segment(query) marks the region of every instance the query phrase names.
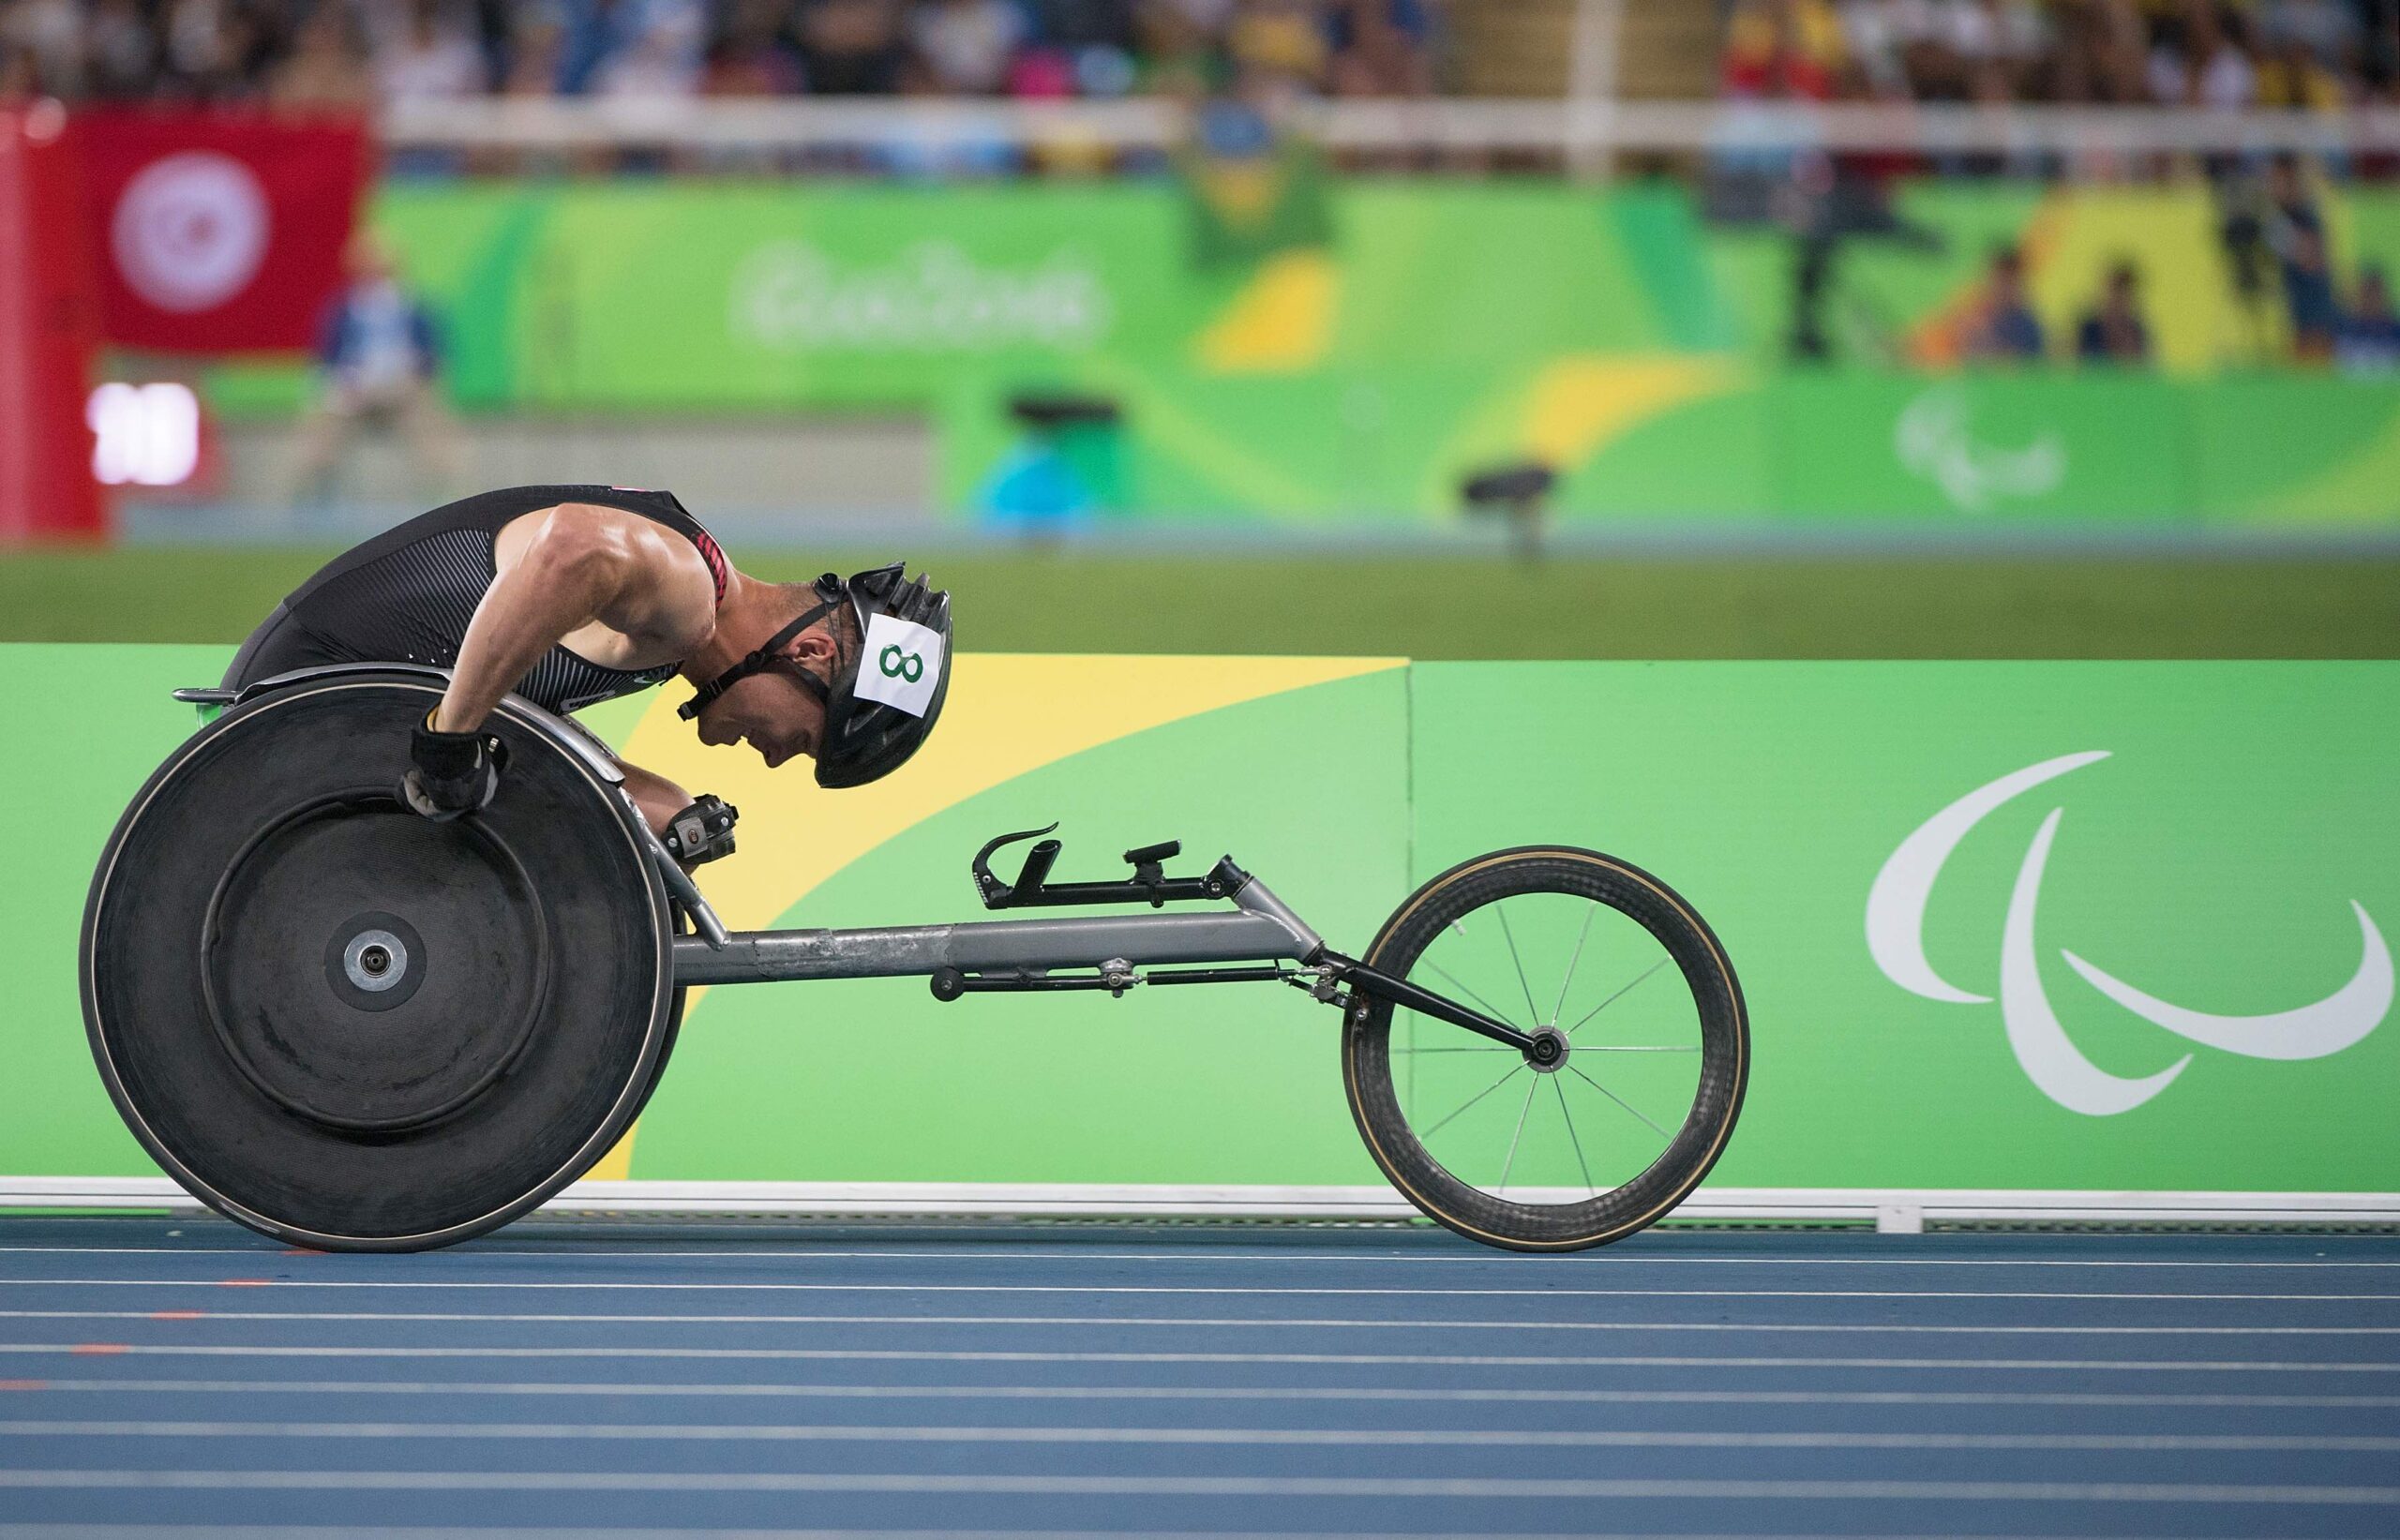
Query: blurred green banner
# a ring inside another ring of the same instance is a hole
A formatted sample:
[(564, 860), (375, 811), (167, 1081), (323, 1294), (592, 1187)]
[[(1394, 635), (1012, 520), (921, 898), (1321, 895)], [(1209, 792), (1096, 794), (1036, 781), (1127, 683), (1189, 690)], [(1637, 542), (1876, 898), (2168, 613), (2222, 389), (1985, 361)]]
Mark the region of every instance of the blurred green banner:
[[(2392, 524), (2400, 514), (2400, 378), (2288, 367), (2279, 288), (2239, 292), (2205, 190), (1926, 184), (1904, 188), (1898, 207), (1923, 242), (1850, 242), (1824, 306), (1835, 362), (1793, 366), (1794, 248), (1784, 232), (1706, 228), (1680, 187), (1300, 179), (1259, 170), (1249, 183), (1133, 181), (931, 187), (709, 181), (394, 184), (375, 217), (447, 321), (450, 389), (466, 410), (713, 413), (872, 411), (922, 414), (937, 426), (943, 502), (957, 513), (1430, 524), (1455, 516), (1464, 474), (1531, 456), (1562, 472), (1554, 508), (1568, 525), (1848, 520)], [(1955, 362), (1989, 249), (2020, 244), (2050, 357), (2016, 369), (1959, 369)], [(2155, 369), (2089, 369), (2068, 356), (2075, 325), (2117, 261), (2141, 268)], [(2400, 193), (2327, 191), (2322, 202), (2342, 292), (2370, 260), (2400, 267)], [(1026, 393), (1113, 404), (1112, 443), (1072, 453), (1008, 411)], [(222, 372), (211, 393), (221, 411), (284, 411), (299, 397), (297, 374)], [(1228, 206), (1259, 222), (1240, 240)]]

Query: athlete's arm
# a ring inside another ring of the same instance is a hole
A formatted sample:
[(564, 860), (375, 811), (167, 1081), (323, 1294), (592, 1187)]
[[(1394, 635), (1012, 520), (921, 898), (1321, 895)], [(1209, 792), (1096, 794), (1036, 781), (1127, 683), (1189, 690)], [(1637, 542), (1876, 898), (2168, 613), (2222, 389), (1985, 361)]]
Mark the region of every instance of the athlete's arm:
[(653, 772), (620, 759), (616, 761), (623, 774), (623, 786), (653, 831), (663, 835), (670, 825), (674, 815), (691, 804), (694, 799), (679, 785)]
[(714, 581), (696, 546), (677, 531), (633, 512), (571, 502), (517, 519), (496, 540), (494, 561), (500, 574), (483, 596), (463, 639), (452, 680), (430, 724), (438, 732), (474, 732), (502, 697), (554, 646), (571, 638), (578, 653), (605, 667), (637, 669), (678, 660), (712, 632), (715, 610)]

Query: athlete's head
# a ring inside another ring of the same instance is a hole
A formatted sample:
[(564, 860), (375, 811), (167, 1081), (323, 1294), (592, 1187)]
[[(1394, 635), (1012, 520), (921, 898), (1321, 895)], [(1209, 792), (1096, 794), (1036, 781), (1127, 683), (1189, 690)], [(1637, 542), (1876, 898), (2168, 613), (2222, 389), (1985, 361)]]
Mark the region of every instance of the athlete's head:
[(929, 733), (946, 697), (950, 646), (949, 595), (905, 578), (905, 568), (895, 564), (841, 578), (830, 573), (810, 584), (770, 585), (762, 625), (780, 620), (752, 652), (707, 681), (681, 711), (712, 745), (748, 741), (772, 768), (802, 754), (815, 758), (818, 784), (833, 788), (875, 780), (904, 762)]

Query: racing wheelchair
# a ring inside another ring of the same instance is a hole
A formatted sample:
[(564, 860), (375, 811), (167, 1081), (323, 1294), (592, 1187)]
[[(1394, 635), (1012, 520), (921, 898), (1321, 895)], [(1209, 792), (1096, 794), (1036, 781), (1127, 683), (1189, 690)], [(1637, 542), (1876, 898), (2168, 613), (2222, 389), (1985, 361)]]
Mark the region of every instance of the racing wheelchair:
[[(730, 808), (653, 834), (603, 746), (571, 723), (511, 695), (488, 720), (509, 760), (502, 794), (481, 812), (445, 825), (416, 816), (398, 800), (394, 749), (442, 694), (442, 669), (369, 665), (307, 669), (241, 689), (175, 692), (216, 714), (151, 775), (115, 827), (92, 881), (82, 934), (82, 1004), (97, 1065), (129, 1129), (167, 1173), (213, 1209), (266, 1235), (318, 1249), (401, 1252), (455, 1244), (520, 1218), (583, 1174), (629, 1129), (667, 1067), (690, 985), (920, 977), (943, 1002), (991, 992), (1108, 991), (1231, 983), (1292, 985), (1338, 1012), (1342, 1085), (1368, 1154), (1399, 1191), (1432, 1220), (1489, 1245), (1537, 1252), (1589, 1248), (1641, 1231), (1684, 1200), (1721, 1154), (1738, 1118), (1749, 1059), (1744, 998), (1726, 951), (1696, 912), (1662, 882), (1616, 858), (1560, 845), (1502, 849), (1460, 862), (1410, 894), (1357, 956), (1338, 951), (1229, 855), (1201, 873), (1168, 875), (1174, 842), (1129, 850), (1122, 880), (1052, 882), (1060, 846), (1048, 829), (1001, 835), (975, 856), (970, 872), (986, 910), (1133, 909), (908, 927), (727, 933), (688, 870), (730, 845)], [(1030, 839), (1013, 879), (992, 872), (996, 854)]]

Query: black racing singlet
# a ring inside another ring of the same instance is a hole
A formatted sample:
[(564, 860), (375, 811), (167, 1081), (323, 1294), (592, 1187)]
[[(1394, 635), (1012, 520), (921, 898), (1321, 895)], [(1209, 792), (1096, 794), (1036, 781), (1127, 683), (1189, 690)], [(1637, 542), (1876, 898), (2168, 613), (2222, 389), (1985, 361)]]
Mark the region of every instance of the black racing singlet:
[[(493, 558), (496, 536), (513, 518), (561, 503), (580, 502), (633, 511), (690, 538), (711, 570), (720, 602), (728, 580), (726, 561), (716, 542), (670, 492), (592, 486), (562, 485), (505, 488), (457, 501), (382, 533), (332, 561), (288, 596), (243, 645), (222, 682), (232, 689), (301, 667), (341, 663), (415, 663), (452, 666), (477, 606), (497, 575)], [(674, 676), (680, 662), (638, 671), (608, 668), (555, 645), (514, 688), (548, 710), (564, 713), (658, 684)]]

